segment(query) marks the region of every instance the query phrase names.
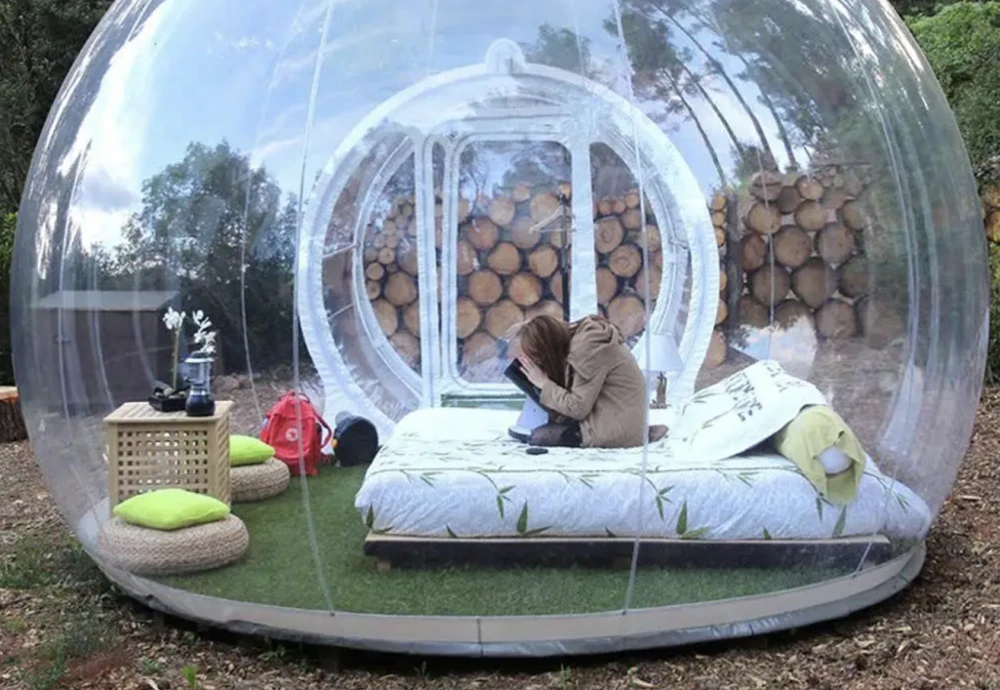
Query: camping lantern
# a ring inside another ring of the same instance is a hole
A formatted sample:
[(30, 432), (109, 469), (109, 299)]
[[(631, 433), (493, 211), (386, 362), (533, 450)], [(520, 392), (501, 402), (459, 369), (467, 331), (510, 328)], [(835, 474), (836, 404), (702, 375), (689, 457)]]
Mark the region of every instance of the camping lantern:
[(188, 377), (191, 387), (188, 393), (185, 410), (188, 416), (197, 417), (213, 416), (215, 409), (215, 402), (210, 390), (212, 358), (205, 353), (199, 352), (193, 354), (184, 361), (190, 372)]

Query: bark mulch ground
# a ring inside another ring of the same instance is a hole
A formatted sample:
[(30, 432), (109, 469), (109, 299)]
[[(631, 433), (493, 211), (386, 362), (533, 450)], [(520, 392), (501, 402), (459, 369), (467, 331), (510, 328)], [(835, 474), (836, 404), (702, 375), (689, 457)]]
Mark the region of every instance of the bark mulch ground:
[(200, 630), (182, 621), (157, 617), (112, 589), (77, 546), (56, 513), (25, 442), (0, 446), (0, 688), (90, 688), (104, 690), (184, 690), (189, 688), (257, 690), (451, 688), (539, 690), (546, 688), (662, 688), (699, 690), (797, 688), (826, 689), (1000, 688), (1000, 388), (985, 393), (968, 457), (954, 489), (928, 540), (928, 562), (915, 584), (892, 600), (843, 620), (764, 638), (625, 656), (537, 661), (477, 662), (375, 655), (343, 655), (341, 668), (334, 669), (326, 652)]

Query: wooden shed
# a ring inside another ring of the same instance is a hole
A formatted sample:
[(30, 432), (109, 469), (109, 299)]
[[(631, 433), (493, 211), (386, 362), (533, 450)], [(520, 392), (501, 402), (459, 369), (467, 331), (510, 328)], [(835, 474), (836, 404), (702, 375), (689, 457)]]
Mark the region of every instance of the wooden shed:
[(64, 399), (71, 410), (111, 409), (126, 401), (147, 399), (155, 381), (168, 376), (171, 370), (172, 344), (171, 336), (162, 323), (163, 314), (178, 294), (174, 291), (59, 291), (42, 298), (37, 305), (42, 333), (51, 333), (60, 347), (61, 354), (54, 370), (61, 389), (50, 393)]

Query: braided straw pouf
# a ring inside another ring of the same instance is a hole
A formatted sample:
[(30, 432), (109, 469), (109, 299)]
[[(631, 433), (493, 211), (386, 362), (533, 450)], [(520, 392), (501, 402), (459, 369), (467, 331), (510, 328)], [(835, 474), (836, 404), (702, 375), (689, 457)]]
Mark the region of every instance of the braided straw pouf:
[(288, 466), (282, 461), (273, 458), (262, 464), (253, 465), (231, 468), (231, 474), (232, 498), (233, 502), (247, 502), (258, 501), (276, 496), (286, 490), (290, 481), (290, 472)]
[(134, 574), (152, 576), (191, 573), (217, 568), (236, 561), (247, 551), (250, 537), (243, 522), (231, 513), (224, 520), (170, 531), (163, 531), (131, 525), (118, 518), (114, 518), (104, 524), (100, 532), (99, 552), (114, 565)]

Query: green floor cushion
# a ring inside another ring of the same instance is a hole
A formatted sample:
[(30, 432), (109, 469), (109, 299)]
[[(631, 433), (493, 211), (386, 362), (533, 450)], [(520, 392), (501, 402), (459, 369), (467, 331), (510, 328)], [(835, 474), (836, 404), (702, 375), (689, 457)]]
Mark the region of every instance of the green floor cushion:
[(235, 467), (265, 463), (274, 456), (275, 452), (274, 448), (256, 438), (243, 435), (230, 435), (230, 464)]
[[(854, 500), (865, 467), (866, 455), (857, 437), (840, 416), (829, 407), (818, 405), (804, 408), (793, 421), (775, 435), (774, 444), (778, 452), (795, 463), (820, 494), (834, 503), (847, 504)], [(836, 448), (846, 456), (850, 463), (845, 470), (836, 474), (827, 474), (820, 456), (830, 448)]]
[(175, 488), (169, 488), (150, 492), (131, 497), (115, 507), (112, 514), (133, 525), (153, 529), (169, 531), (224, 520), (230, 513), (229, 507), (223, 502), (213, 497)]

